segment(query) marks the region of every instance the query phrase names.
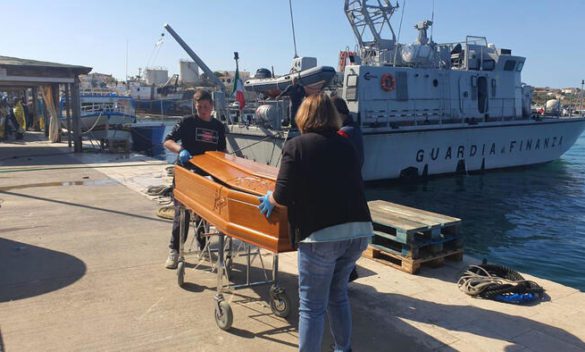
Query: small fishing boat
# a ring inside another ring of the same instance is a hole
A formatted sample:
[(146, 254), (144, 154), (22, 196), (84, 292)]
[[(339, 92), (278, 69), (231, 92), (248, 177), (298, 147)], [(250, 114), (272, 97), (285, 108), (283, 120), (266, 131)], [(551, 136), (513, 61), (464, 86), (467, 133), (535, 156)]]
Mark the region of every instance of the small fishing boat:
[[(128, 125), (136, 122), (135, 109), (135, 103), (133, 98), (128, 96), (122, 96), (109, 90), (81, 90), (80, 97), (81, 112), (80, 116), (81, 132), (85, 135), (93, 139), (102, 141), (111, 140), (124, 140), (131, 141), (131, 137), (127, 127)], [(65, 101), (61, 98), (59, 106), (59, 114), (62, 127), (66, 129), (74, 127), (68, 125), (65, 106)]]
[(297, 79), (300, 84), (313, 90), (320, 90), (331, 81), (336, 74), (335, 68), (328, 66), (317, 66), (317, 62), (316, 58), (308, 57), (298, 57), (293, 60), (291, 73), (277, 77), (273, 77), (270, 71), (266, 69), (259, 69), (254, 77), (245, 81), (244, 86), (245, 90), (253, 92), (260, 93), (272, 98), (276, 97), (292, 83), (293, 79)]
[[(80, 119), (82, 132), (92, 132), (106, 129), (110, 129), (136, 122), (135, 109), (135, 103), (133, 98), (128, 96), (122, 96), (110, 91), (104, 90), (89, 90), (80, 92), (80, 100), (81, 110)], [(67, 120), (64, 99), (60, 100), (60, 117), (63, 127), (67, 129)]]

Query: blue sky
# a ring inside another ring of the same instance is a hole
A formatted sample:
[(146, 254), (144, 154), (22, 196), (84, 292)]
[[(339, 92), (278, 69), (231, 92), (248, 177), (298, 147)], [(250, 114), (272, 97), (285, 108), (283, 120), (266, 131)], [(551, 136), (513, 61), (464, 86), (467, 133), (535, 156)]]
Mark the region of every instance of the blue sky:
[[(169, 23), (212, 70), (234, 70), (233, 51), (240, 52), (240, 68), (253, 72), (260, 67), (273, 67), (277, 74), (287, 72), (294, 53), (288, 0), (255, 0), (245, 1), (223, 0), (141, 0), (116, 1), (30, 0), (25, 2), (2, 1), (3, 14), (0, 24), (5, 31), (0, 43), (0, 55), (89, 66), (96, 72), (109, 73), (120, 79), (125, 78), (127, 57), (129, 75), (136, 75), (139, 68), (148, 64), (165, 67), (171, 73), (178, 72), (178, 61), (189, 57), (163, 28), (163, 24)], [(512, 49), (513, 53), (527, 58), (522, 81), (535, 86), (577, 87), (585, 76), (585, 47), (584, 32), (585, 0), (482, 0), (435, 0), (433, 39), (437, 42), (463, 41), (466, 35), (484, 36), (498, 47)], [(343, 10), (343, 0), (292, 0), (299, 55), (318, 57), (319, 64), (337, 67), (338, 50), (355, 47), (356, 41)], [(410, 43), (416, 38), (415, 23), (432, 16), (433, 0), (406, 0), (400, 41)], [(392, 23), (398, 33), (403, 0), (400, 0), (401, 9), (393, 16)], [(163, 31), (166, 39), (154, 56), (154, 46)]]

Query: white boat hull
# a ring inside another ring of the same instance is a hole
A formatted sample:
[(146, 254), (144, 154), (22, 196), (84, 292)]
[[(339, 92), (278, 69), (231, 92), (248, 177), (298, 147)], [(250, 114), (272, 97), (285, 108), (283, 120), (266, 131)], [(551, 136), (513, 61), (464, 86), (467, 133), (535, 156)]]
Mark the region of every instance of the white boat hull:
[[(573, 145), (585, 128), (585, 118), (568, 118), (538, 121), (530, 120), (503, 122), (499, 124), (492, 123), (481, 125), (450, 125), (443, 127), (427, 127), (421, 126), (381, 131), (370, 129), (364, 131), (364, 146), (365, 162), (362, 172), (365, 181), (393, 179), (403, 176), (448, 174), (523, 166), (543, 163), (558, 159), (563, 154)], [(249, 129), (233, 130), (228, 136), (228, 147), (238, 155), (279, 167), (281, 150), (284, 143), (284, 137), (266, 139), (266, 134), (261, 131), (255, 134)]]
[(454, 173), (462, 171), (468, 172), (530, 165), (544, 163), (557, 159), (573, 145), (585, 128), (585, 119), (568, 119), (552, 121), (516, 123), (511, 122), (506, 125), (490, 126), (486, 125), (453, 127), (442, 129), (411, 131), (401, 131), (386, 133), (369, 132), (364, 134), (364, 145), (365, 161), (363, 172), (365, 180), (374, 180), (398, 178), (408, 168), (412, 168), (409, 172), (415, 170), (418, 175), (432, 175)]

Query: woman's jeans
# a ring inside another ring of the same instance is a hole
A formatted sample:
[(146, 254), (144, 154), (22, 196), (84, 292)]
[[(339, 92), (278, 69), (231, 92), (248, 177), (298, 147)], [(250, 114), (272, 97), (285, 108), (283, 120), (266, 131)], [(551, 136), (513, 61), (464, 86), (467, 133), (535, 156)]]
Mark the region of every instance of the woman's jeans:
[(368, 245), (368, 237), (331, 242), (299, 243), (298, 252), (300, 312), (299, 323), (299, 350), (303, 352), (321, 351), (321, 346), (324, 327), (325, 312), (327, 312), (330, 327), (335, 343), (335, 351), (350, 351), (352, 325), (351, 310), (347, 291), (349, 276), (357, 260)]

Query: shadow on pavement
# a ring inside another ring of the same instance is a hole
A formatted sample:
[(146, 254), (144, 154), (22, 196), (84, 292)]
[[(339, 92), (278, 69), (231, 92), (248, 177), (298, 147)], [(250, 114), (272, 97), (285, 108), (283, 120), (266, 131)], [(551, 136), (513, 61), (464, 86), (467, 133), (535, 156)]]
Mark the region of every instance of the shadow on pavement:
[[(355, 311), (362, 312), (357, 315), (368, 314), (370, 321), (375, 321), (378, 326), (383, 325), (390, 320), (413, 321), (425, 324), (431, 324), (449, 331), (462, 332), (497, 340), (506, 341), (509, 345), (504, 350), (516, 351), (525, 347), (514, 341), (517, 337), (530, 331), (536, 331), (563, 341), (575, 347), (574, 351), (585, 351), (585, 343), (578, 337), (560, 328), (552, 326), (527, 318), (508, 314), (473, 306), (443, 304), (392, 293), (379, 293), (374, 286), (356, 284), (354, 297), (359, 297), (359, 303), (353, 305)], [(416, 329), (410, 325), (406, 325), (406, 328)], [(423, 332), (414, 332), (415, 336)], [(531, 306), (525, 306), (526, 310)]]
[[(257, 338), (280, 344), (289, 348), (297, 348), (298, 334), (298, 309), (299, 303), (298, 290), (298, 276), (284, 272), (279, 272), (279, 286), (284, 288), (291, 302), (291, 313), (286, 319), (277, 317), (270, 311), (269, 285), (257, 286), (250, 288), (254, 293), (250, 293), (249, 289), (224, 292), (224, 296), (235, 310), (234, 319), (234, 324), (228, 332), (243, 338)], [(353, 320), (353, 348), (357, 351), (385, 351), (418, 352), (431, 351), (431, 349), (415, 341), (412, 336), (424, 333), (415, 328), (400, 321), (399, 317), (394, 316), (391, 309), (387, 311), (383, 320), (372, 315), (368, 305), (364, 306), (364, 296), (356, 288), (362, 286), (358, 283), (351, 283), (349, 293), (352, 306)], [(231, 282), (237, 284), (244, 283), (246, 279), (245, 266), (242, 262), (234, 261), (231, 273)], [(190, 282), (185, 282), (183, 289), (192, 292), (210, 291), (215, 292), (216, 286), (203, 286)], [(333, 351), (330, 347), (333, 342), (329, 332), (329, 328), (326, 324), (323, 340), (322, 351)], [(253, 266), (250, 272), (251, 281), (265, 280), (265, 276), (259, 267)], [(246, 331), (246, 320), (254, 321), (256, 326), (266, 326), (260, 331)], [(362, 278), (377, 274), (358, 265), (358, 272)], [(200, 264), (196, 270), (210, 271), (210, 266), (206, 264)], [(189, 262), (192, 258), (187, 261), (186, 266), (192, 270), (196, 265)], [(433, 346), (443, 346), (440, 341), (434, 340)], [(386, 324), (388, 318), (393, 320), (392, 325)], [(401, 329), (393, 330), (397, 324), (402, 325)], [(271, 259), (267, 259), (267, 267), (271, 266)], [(386, 310), (385, 306), (380, 306), (378, 310)], [(427, 336), (426, 341), (433, 340), (432, 337)], [(285, 320), (287, 325), (282, 326)]]
[(25, 166), (46, 165), (48, 164), (46, 163), (68, 165), (79, 164), (79, 161), (72, 157), (72, 152), (65, 147), (49, 147), (35, 146), (30, 148), (24, 147), (15, 147), (4, 144), (0, 146), (0, 166), (7, 167)]
[(0, 189), (0, 194), (6, 194), (11, 195), (17, 197), (21, 197), (54, 203), (64, 205), (77, 207), (92, 210), (110, 213), (120, 215), (137, 218), (145, 220), (159, 222), (168, 223), (170, 220), (154, 217), (144, 216), (135, 214), (131, 212), (120, 211), (111, 209), (92, 206), (79, 203), (58, 200), (39, 196), (29, 195), (22, 193), (6, 191)]
[[(525, 348), (513, 339), (529, 331), (536, 331), (563, 341), (579, 350), (585, 350), (585, 343), (577, 337), (559, 328), (526, 318), (477, 307), (443, 304), (394, 293), (381, 293), (374, 287), (360, 283), (359, 280), (349, 285), (349, 294), (352, 306), (353, 322), (353, 348), (359, 351), (434, 351), (439, 349), (443, 352), (457, 351), (441, 341), (419, 329), (410, 322), (431, 325), (453, 332), (467, 333), (482, 337), (501, 341), (507, 344), (504, 351), (511, 351)], [(246, 309), (247, 314), (243, 316), (240, 309), (234, 318), (234, 327), (228, 332), (244, 338), (259, 338), (282, 344), (283, 346), (296, 347), (290, 340), (298, 340), (298, 276), (284, 272), (279, 272), (279, 285), (285, 289), (292, 303), (290, 316), (286, 319), (288, 326), (282, 326), (283, 318), (275, 317), (267, 306), (270, 300), (267, 286), (253, 287), (254, 295), (247, 294), (246, 290), (228, 292), (226, 297), (232, 305)], [(241, 283), (245, 278), (243, 265), (234, 262), (232, 282)], [(245, 329), (247, 318), (267, 327), (261, 331), (252, 332)], [(333, 340), (326, 325), (323, 341), (323, 351), (330, 351)], [(358, 266), (358, 271), (363, 278), (377, 273)], [(259, 268), (252, 268), (251, 276), (258, 279), (263, 277)], [(215, 291), (216, 287), (206, 287), (200, 286), (195, 290), (191, 287), (185, 287), (190, 291), (206, 290)], [(443, 272), (442, 280), (450, 281), (454, 279)], [(284, 338), (283, 333), (289, 337)]]
[(60, 289), (72, 284), (84, 276), (87, 267), (81, 260), (68, 254), (30, 245), (20, 242), (0, 238), (0, 294), (0, 302), (4, 302), (32, 297)]

